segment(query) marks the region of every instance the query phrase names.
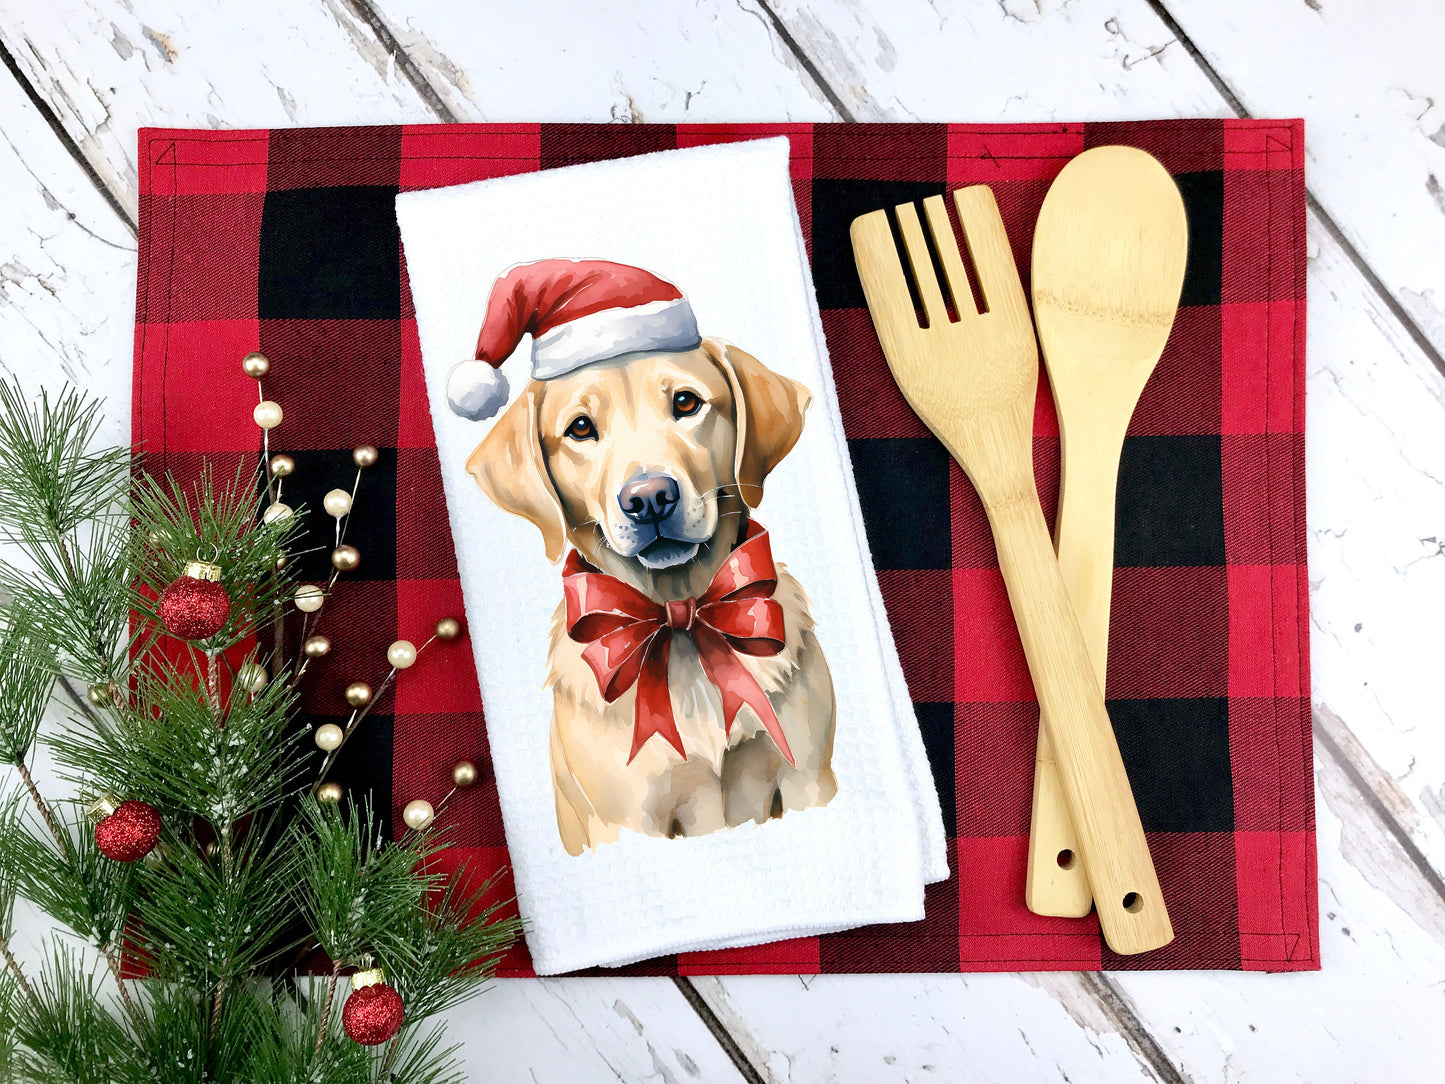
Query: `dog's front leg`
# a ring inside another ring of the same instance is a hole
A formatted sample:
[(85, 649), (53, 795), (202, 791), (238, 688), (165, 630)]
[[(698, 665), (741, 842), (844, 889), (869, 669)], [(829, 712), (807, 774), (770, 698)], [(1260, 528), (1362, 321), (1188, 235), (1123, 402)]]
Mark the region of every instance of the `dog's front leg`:
[(727, 826), (725, 815), (722, 783), (710, 766), (700, 763), (687, 763), (674, 770), (672, 781), (676, 801), (669, 816), (665, 818), (663, 834), (669, 837), (703, 835)]

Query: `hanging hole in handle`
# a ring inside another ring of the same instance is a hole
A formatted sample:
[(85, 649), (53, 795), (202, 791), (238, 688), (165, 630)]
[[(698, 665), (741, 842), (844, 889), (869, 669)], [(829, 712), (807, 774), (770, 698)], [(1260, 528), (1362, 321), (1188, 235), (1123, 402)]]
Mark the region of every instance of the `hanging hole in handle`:
[(1130, 913), (1139, 913), (1143, 908), (1143, 900), (1140, 894), (1136, 892), (1127, 892), (1123, 898), (1122, 905), (1125, 910)]
[(1068, 849), (1059, 850), (1056, 860), (1059, 867), (1065, 870), (1070, 870), (1074, 867), (1076, 860), (1074, 852)]

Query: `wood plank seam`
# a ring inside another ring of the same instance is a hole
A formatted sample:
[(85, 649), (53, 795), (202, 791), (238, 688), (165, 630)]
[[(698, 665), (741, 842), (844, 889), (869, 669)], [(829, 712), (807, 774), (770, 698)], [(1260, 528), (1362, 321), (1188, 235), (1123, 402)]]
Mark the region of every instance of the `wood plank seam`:
[(831, 106), (844, 121), (856, 122), (857, 118), (848, 108), (839, 94), (828, 82), (812, 59), (802, 48), (786, 24), (771, 8), (766, 0), (755, 0), (770, 24), (772, 30), (815, 84)]
[(733, 1063), (742, 1077), (750, 1084), (766, 1084), (766, 1079), (747, 1057), (736, 1039), (722, 1022), (688, 977), (674, 976), (672, 982)]
[(1322, 712), (1334, 717), (1327, 707), (1319, 706), (1313, 712), (1313, 733), (1316, 744), (1333, 759), (1364, 798), (1367, 808), (1373, 813), (1380, 824), (1395, 840), (1403, 852), (1438, 896), (1445, 902), (1445, 881), (1412, 838), (1408, 830), (1391, 810), (1367, 779), (1364, 772), (1326, 727)]
[(459, 119), (442, 98), (440, 93), (429, 81), (411, 56), (399, 42), (385, 21), (370, 0), (340, 0), (352, 13), (369, 27), (383, 48), (394, 60), (398, 69), (438, 118), (445, 123), (457, 123)]
[[(1445, 376), (1445, 358), (1344, 233), (1333, 217), (1307, 187), (1306, 192), (1307, 206), (1321, 226), (1341, 248), (1348, 259), (1362, 275), (1387, 309), (1402, 326), (1411, 339), (1441, 374)], [(1178, 41), (1228, 106), (1241, 118), (1251, 118), (1250, 112), (1169, 11), (1162, 0), (1145, 0), (1149, 6)]]
[(1175, 1065), (1135, 1011), (1129, 999), (1115, 981), (1101, 971), (1081, 975), (1084, 986), (1113, 1021), (1130, 1046), (1164, 1084), (1192, 1084), (1192, 1080)]
[(0, 38), (0, 59), (70, 155), (133, 236), (137, 234), (137, 223), (135, 217), (129, 213), (115, 193), (104, 182), (87, 158), (77, 142), (72, 138), (55, 112), (19, 67), (8, 45)]

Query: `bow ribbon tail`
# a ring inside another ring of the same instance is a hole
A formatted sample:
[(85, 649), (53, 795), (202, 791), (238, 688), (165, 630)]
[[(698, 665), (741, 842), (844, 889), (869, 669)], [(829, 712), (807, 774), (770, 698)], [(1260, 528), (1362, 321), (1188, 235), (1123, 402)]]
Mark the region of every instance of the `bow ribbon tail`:
[(725, 733), (729, 732), (741, 707), (745, 705), (751, 707), (783, 756), (791, 767), (796, 767), (796, 762), (781, 728), (781, 724), (765, 692), (744, 666), (723, 635), (706, 626), (699, 626), (691, 630), (702, 666), (709, 679), (719, 690), (723, 704)]
[(679, 755), (686, 759), (681, 736), (674, 718), (668, 684), (668, 662), (670, 651), (671, 633), (666, 629), (660, 629), (646, 647), (641, 669), (637, 679), (632, 747), (627, 763), (631, 764), (642, 747), (654, 734), (659, 735), (673, 747)]

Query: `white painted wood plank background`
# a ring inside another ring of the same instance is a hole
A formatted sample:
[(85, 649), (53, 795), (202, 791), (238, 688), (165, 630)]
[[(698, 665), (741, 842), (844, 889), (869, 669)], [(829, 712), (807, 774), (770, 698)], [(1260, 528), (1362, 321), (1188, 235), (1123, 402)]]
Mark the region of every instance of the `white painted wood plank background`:
[(1432, 682), (1440, 640), (1431, 620), (1445, 605), (1445, 381), (1442, 374), (1445, 132), (1441, 8), (1432, 0), (996, 0), (995, 4), (918, 0), (617, 0), (562, 6), (410, 0), (54, 0), (0, 0), (0, 36), (10, 72), (0, 74), (0, 180), (8, 196), (0, 230), (0, 364), (32, 388), (72, 378), (111, 398), (110, 436), (126, 434), (134, 267), (135, 129), (142, 124), (250, 127), (447, 120), (1026, 120), (1218, 115), (1305, 115), (1310, 190), (1309, 507), (1323, 972), (1289, 977), (1207, 973), (865, 977), (508, 981), (454, 1018), (477, 1079), (846, 1080), (1439, 1080), (1435, 1038), (1445, 999), (1445, 740)]

